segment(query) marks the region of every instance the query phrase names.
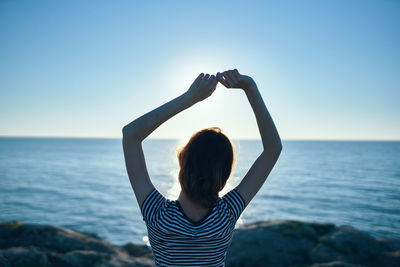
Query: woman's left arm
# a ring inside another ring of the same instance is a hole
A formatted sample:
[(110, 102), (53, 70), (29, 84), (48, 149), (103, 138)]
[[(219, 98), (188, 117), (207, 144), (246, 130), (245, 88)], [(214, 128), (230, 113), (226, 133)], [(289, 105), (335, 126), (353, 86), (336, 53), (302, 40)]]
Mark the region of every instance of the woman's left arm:
[(140, 117), (123, 127), (123, 146), (126, 166), (129, 178), (140, 208), (146, 197), (154, 188), (148, 173), (142, 147), (142, 141), (163, 123), (175, 115), (210, 96), (214, 91), (218, 82), (216, 76), (202, 73), (196, 79), (190, 87), (188, 91), (170, 101)]

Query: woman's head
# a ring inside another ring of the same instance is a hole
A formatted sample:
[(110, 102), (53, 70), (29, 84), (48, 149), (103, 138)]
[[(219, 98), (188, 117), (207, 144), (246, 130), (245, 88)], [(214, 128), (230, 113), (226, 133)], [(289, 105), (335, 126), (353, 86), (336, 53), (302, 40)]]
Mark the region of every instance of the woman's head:
[(234, 166), (235, 156), (233, 146), (227, 136), (221, 132), (220, 128), (216, 127), (210, 127), (202, 130), (193, 134), (188, 143), (178, 151), (178, 159), (180, 167), (179, 176), (179, 181), (182, 189), (187, 196), (193, 201), (205, 207), (210, 207), (217, 200), (219, 191), (223, 189), (227, 180), (230, 176)]

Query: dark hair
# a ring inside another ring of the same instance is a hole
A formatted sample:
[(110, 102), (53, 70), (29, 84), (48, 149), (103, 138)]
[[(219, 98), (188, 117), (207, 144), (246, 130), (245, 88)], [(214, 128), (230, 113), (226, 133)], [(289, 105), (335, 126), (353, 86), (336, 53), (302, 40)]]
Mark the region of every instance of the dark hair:
[(224, 187), (234, 167), (235, 154), (233, 146), (228, 137), (222, 133), (220, 127), (210, 127), (194, 133), (187, 144), (182, 148), (178, 150), (178, 159), (180, 167), (178, 178), (182, 189), (188, 198), (204, 207), (211, 207), (218, 198), (218, 194)]

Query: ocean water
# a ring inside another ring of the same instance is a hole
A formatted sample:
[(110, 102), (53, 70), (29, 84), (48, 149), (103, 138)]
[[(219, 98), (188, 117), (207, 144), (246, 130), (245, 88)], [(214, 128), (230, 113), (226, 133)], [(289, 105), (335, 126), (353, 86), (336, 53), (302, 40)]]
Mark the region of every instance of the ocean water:
[[(18, 220), (27, 223), (43, 223), (69, 227), (77, 230), (96, 233), (101, 237), (116, 244), (124, 244), (128, 242), (145, 243), (146, 229), (143, 221), (125, 170), (121, 141), (117, 139), (72, 139), (50, 138), (0, 138), (0, 221)], [(393, 237), (400, 238), (400, 142), (307, 141), (284, 141), (282, 154), (263, 187), (246, 209), (239, 220), (238, 225), (251, 221), (274, 219), (293, 219), (297, 220), (334, 223), (338, 225), (350, 225), (368, 232), (377, 237)], [(177, 140), (145, 140), (143, 146), (149, 173), (156, 187), (168, 198), (175, 199), (180, 191), (177, 181), (178, 168), (175, 149), (180, 145)], [(258, 156), (262, 149), (260, 141), (233, 140), (237, 156), (235, 170), (224, 192), (236, 186)]]

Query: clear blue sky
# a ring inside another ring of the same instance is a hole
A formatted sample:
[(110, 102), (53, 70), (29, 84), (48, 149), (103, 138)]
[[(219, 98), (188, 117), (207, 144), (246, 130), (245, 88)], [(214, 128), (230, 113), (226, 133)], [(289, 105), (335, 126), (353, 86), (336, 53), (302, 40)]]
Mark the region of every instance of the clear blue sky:
[[(121, 137), (121, 127), (130, 121), (186, 91), (199, 72), (213, 73), (235, 68), (255, 79), (283, 139), (400, 139), (400, 1), (154, 1), (2, 1), (0, 3), (0, 136)], [(255, 119), (243, 92), (239, 90), (229, 90), (219, 85), (214, 95), (171, 119), (151, 134), (151, 138), (186, 138), (193, 132), (207, 126), (219, 126), (231, 138), (260, 138)]]

